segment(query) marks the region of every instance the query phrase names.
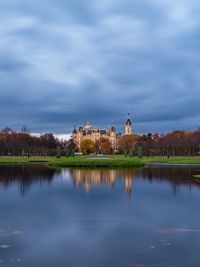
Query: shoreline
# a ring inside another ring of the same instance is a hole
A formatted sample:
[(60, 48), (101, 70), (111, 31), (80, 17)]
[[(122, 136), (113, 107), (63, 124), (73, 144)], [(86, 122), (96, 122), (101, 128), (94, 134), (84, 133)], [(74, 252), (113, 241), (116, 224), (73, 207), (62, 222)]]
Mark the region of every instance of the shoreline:
[(200, 163), (173, 163), (157, 162), (146, 162), (145, 165), (148, 166), (183, 166), (187, 167), (188, 165), (188, 167), (193, 166), (199, 166), (200, 168)]
[(0, 164), (19, 164), (42, 163), (50, 167), (60, 168), (69, 167), (91, 167), (98, 168), (102, 167), (111, 168), (115, 167), (120, 168), (118, 167), (124, 168), (129, 167), (141, 167), (150, 165), (153, 166), (159, 165), (162, 166), (200, 166), (200, 158), (170, 158), (161, 158), (145, 157), (141, 159), (135, 157), (131, 158), (129, 157), (125, 157), (122, 155), (106, 155), (102, 158), (95, 155), (96, 156), (92, 155), (88, 156), (64, 157), (59, 158), (53, 157), (29, 157), (31, 158), (25, 157), (0, 157)]

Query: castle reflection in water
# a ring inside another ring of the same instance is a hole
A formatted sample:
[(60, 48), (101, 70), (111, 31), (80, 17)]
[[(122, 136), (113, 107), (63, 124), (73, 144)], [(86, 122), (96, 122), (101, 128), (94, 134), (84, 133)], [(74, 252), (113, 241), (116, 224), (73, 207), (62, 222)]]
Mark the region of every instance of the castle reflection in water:
[(101, 185), (105, 185), (110, 186), (114, 188), (117, 183), (121, 182), (124, 186), (128, 197), (130, 198), (132, 194), (135, 181), (141, 179), (141, 178), (150, 182), (157, 182), (159, 183), (167, 181), (172, 187), (175, 195), (178, 186), (184, 186), (191, 190), (191, 187), (194, 186), (199, 188), (200, 184), (192, 179), (193, 174), (197, 174), (199, 170), (196, 168), (186, 166), (181, 168), (173, 166), (169, 167), (165, 166), (152, 166), (152, 167), (129, 169), (93, 169), (63, 169), (61, 172), (61, 176), (68, 179), (73, 181), (75, 187), (85, 188), (88, 193), (92, 188), (98, 187)]
[(131, 195), (133, 188), (133, 184), (134, 180), (137, 176), (137, 170), (131, 169), (133, 170), (118, 170), (120, 169), (113, 170), (109, 170), (101, 169), (103, 170), (79, 169), (71, 169), (69, 170), (63, 170), (62, 173), (62, 177), (66, 177), (70, 176), (70, 179), (72, 179), (75, 186), (80, 188), (84, 187), (87, 192), (88, 192), (93, 188), (97, 187), (104, 184), (110, 186), (114, 188), (115, 186), (119, 181), (123, 181), (125, 189), (129, 198)]
[(161, 183), (165, 182), (169, 183), (175, 195), (176, 194), (177, 188), (181, 186), (187, 187), (190, 192), (193, 187), (200, 189), (200, 183), (192, 179), (193, 174), (199, 174), (199, 167), (185, 166), (180, 167), (172, 166), (151, 166), (142, 168), (122, 169), (65, 169), (60, 170), (57, 171), (40, 164), (32, 164), (28, 165), (0, 165), (0, 189), (3, 188), (8, 189), (14, 184), (18, 185), (22, 195), (26, 194), (32, 186), (36, 185), (43, 186), (50, 185), (53, 183), (59, 182), (59, 177), (63, 180), (69, 180), (77, 188), (84, 188), (88, 193), (92, 188), (96, 188), (104, 185), (113, 188), (118, 184), (120, 188), (124, 188), (129, 198), (133, 192), (134, 182), (144, 180), (151, 183)]

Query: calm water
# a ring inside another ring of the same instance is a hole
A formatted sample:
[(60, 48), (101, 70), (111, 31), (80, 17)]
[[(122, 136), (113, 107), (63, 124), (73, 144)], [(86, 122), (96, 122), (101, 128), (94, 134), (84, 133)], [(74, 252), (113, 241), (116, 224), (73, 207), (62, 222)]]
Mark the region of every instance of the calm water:
[(110, 267), (175, 266), (187, 267), (200, 266), (200, 185), (191, 180), (192, 174), (200, 172), (200, 167), (160, 167), (154, 166), (141, 169), (117, 170), (83, 170), (73, 169), (56, 172), (41, 165), (21, 166), (0, 166), (0, 266), (47, 267)]

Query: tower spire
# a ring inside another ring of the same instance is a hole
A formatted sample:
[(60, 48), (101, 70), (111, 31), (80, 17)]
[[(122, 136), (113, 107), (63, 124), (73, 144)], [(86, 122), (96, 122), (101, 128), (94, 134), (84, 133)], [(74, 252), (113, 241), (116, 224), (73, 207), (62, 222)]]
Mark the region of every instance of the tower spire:
[(125, 135), (129, 135), (132, 134), (132, 124), (131, 119), (130, 112), (128, 112), (127, 117), (127, 119), (125, 125)]

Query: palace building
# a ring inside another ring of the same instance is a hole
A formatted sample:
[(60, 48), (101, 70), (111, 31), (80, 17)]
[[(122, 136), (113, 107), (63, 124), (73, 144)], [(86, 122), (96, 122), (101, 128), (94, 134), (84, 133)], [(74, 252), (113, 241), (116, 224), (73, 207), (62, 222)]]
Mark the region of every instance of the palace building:
[[(84, 128), (80, 123), (80, 125), (77, 130), (76, 125), (72, 133), (72, 138), (77, 147), (80, 149), (81, 145), (81, 142), (86, 139), (91, 139), (94, 143), (102, 138), (105, 138), (109, 140), (113, 149), (116, 150), (118, 147), (118, 142), (122, 134), (118, 132), (117, 131), (114, 125), (110, 128), (106, 129), (92, 128), (88, 121)], [(124, 128), (124, 135), (128, 135), (132, 134), (132, 124), (129, 112), (128, 115)]]

